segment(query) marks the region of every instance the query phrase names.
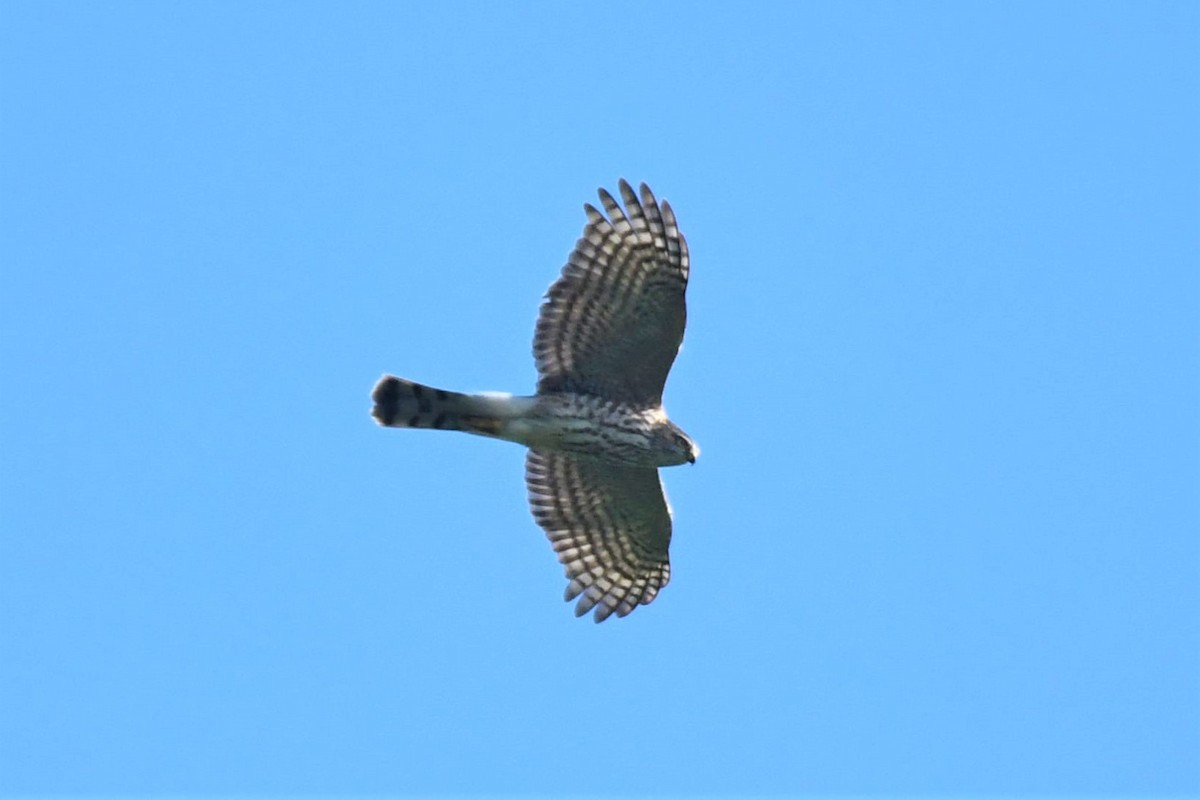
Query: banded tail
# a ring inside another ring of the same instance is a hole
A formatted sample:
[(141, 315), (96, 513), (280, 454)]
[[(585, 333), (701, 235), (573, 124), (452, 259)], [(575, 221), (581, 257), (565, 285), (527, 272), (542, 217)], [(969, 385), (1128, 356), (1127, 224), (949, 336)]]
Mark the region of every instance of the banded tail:
[(505, 399), (454, 392), (431, 387), (386, 374), (375, 386), (372, 393), (374, 404), (371, 414), (381, 426), (405, 428), (456, 430), (497, 437), (501, 430), (504, 414), (500, 403)]

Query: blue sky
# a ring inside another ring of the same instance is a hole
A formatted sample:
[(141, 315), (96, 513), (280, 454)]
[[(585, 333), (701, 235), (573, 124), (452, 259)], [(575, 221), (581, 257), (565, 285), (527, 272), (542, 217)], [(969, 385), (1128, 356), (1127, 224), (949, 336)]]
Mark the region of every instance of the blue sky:
[[(0, 708), (0, 793), (516, 793), (601, 795), (928, 793), (1200, 793), (1200, 12), (1194, 3), (423, 4), (5, 3), (0, 10)], [(532, 391), (530, 343), (537, 305), (583, 227), (582, 204), (622, 177), (647, 182), (674, 205), (693, 253), (687, 340), (665, 395), (672, 415), (704, 448), (700, 462), (664, 475), (676, 514), (672, 582), (651, 606), (600, 626), (572, 617), (555, 557), (527, 511), (520, 447), (455, 434), (381, 430), (368, 417), (370, 386), (385, 371), (453, 389)]]

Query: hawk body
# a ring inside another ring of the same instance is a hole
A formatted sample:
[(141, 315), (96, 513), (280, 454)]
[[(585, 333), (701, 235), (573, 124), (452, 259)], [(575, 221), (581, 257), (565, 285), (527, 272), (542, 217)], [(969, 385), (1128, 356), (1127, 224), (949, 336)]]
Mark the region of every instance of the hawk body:
[(640, 408), (590, 395), (566, 392), (520, 397), (492, 394), (466, 394), (439, 389), (387, 375), (375, 386), (373, 416), (383, 426), (463, 431), (511, 441), (530, 447), (566, 451), (582, 456), (629, 466), (655, 467), (677, 465), (694, 460), (695, 445), (668, 419), (661, 408)]
[(372, 391), (374, 419), (384, 426), (457, 430), (512, 441), (528, 447), (526, 475), (532, 514), (552, 543), (568, 579), (566, 600), (577, 599), (576, 615), (593, 610), (597, 622), (651, 602), (670, 578), (668, 547), (672, 530), (671, 514), (656, 468), (694, 462), (699, 448), (667, 416), (661, 405), (664, 384), (682, 341), (686, 318), (685, 294), (689, 271), (688, 249), (669, 204), (659, 204), (644, 183), (637, 194), (624, 179), (619, 185), (624, 207), (603, 188), (599, 193), (604, 212), (586, 204), (587, 224), (558, 280), (549, 288), (535, 329), (534, 354), (539, 374), (537, 394), (523, 397), (456, 393), (385, 375)]

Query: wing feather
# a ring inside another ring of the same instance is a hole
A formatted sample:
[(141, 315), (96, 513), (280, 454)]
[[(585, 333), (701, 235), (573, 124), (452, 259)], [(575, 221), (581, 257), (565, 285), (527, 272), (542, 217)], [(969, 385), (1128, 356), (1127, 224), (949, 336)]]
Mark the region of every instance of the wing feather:
[(578, 617), (593, 609), (596, 623), (614, 614), (623, 618), (641, 604), (649, 604), (670, 579), (668, 549), (671, 533), (671, 517), (657, 469), (621, 466), (562, 452), (531, 449), (528, 454), (526, 475), (533, 517), (544, 530), (564, 568), (568, 583), (565, 595), (567, 602), (579, 598), (574, 611)]
[(587, 223), (558, 280), (549, 289), (539, 315), (534, 341), (534, 353), (539, 373), (538, 392), (575, 391), (651, 406), (661, 404), (663, 387), (681, 343), (686, 322), (685, 294), (689, 271), (688, 249), (668, 202), (659, 203), (645, 183), (640, 186), (640, 197), (623, 178), (618, 185), (625, 208), (606, 190), (598, 191), (603, 213), (591, 204), (585, 205)]

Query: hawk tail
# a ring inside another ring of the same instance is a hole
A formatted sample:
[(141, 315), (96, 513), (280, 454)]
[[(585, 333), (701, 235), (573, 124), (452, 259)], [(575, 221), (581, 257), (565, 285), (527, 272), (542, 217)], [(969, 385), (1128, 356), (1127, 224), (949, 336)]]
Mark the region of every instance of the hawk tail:
[(372, 392), (373, 407), (372, 416), (382, 426), (405, 428), (456, 430), (494, 436), (500, 432), (501, 422), (490, 398), (438, 389), (386, 374), (379, 380)]

